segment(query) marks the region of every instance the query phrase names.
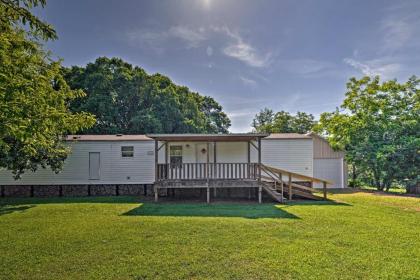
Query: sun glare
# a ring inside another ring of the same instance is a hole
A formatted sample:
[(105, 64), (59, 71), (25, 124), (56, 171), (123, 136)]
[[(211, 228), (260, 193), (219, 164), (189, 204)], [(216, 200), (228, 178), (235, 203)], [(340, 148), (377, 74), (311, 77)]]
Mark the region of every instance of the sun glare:
[(206, 8), (210, 8), (211, 4), (212, 1), (210, 0), (201, 0), (203, 4), (204, 7)]

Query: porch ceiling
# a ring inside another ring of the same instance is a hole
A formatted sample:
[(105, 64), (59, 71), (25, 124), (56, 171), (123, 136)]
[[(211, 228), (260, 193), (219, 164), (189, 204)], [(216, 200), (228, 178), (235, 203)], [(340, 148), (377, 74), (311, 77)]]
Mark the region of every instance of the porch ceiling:
[(263, 138), (268, 136), (270, 134), (256, 133), (238, 133), (234, 134), (148, 134), (147, 137), (160, 141), (169, 141), (173, 142), (180, 141), (193, 141), (208, 142), (206, 141), (213, 142), (226, 142), (247, 141), (251, 141), (256, 140), (259, 138)]

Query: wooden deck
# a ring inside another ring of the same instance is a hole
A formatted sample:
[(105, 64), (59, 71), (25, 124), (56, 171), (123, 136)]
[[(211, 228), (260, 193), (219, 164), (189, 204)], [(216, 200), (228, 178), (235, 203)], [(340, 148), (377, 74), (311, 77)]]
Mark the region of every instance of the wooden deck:
[(291, 200), (297, 197), (316, 200), (323, 199), (321, 197), (314, 195), (313, 183), (322, 183), (324, 187), (323, 190), (323, 198), (327, 199), (326, 186), (332, 183), (325, 180), (312, 177), (288, 171), (257, 163), (185, 163), (176, 165), (170, 164), (157, 164), (157, 180), (155, 183), (155, 200), (158, 200), (159, 189), (196, 188), (203, 188), (207, 189), (207, 202), (210, 202), (210, 189), (223, 188), (258, 188), (258, 200), (261, 204), (263, 190), (269, 194), (272, 198), (281, 203), (287, 200)]

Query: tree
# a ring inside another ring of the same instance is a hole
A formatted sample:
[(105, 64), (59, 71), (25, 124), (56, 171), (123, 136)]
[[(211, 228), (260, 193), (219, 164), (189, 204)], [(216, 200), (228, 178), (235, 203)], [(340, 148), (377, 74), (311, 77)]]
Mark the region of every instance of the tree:
[(418, 179), (420, 171), (420, 126), (419, 122), (420, 110), (420, 100), (419, 79), (413, 76), (406, 83), (400, 84), (393, 80), (380, 83), (379, 77), (372, 78), (366, 77), (359, 80), (351, 78), (347, 85), (346, 97), (341, 107), (334, 112), (322, 114), (317, 130), (326, 135), (333, 146), (345, 150), (347, 159), (356, 169), (358, 174), (353, 174), (354, 178), (359, 180), (363, 183), (375, 185), (378, 190), (388, 190), (393, 183), (402, 184)]
[(97, 119), (96, 125), (85, 133), (106, 134), (122, 133), (127, 134), (154, 133), (226, 133), (230, 125), (230, 121), (226, 114), (222, 111), (222, 107), (212, 98), (192, 92), (186, 87), (176, 85), (167, 77), (160, 74), (149, 75), (141, 68), (130, 64), (118, 58), (99, 57), (94, 63), (90, 63), (85, 67), (74, 67), (63, 69), (66, 80), (73, 89), (81, 89), (87, 93), (87, 98), (73, 101), (71, 105), (72, 110), (76, 112), (86, 111), (94, 114)]
[(315, 123), (313, 115), (302, 112), (299, 112), (294, 116), (289, 113), (285, 111), (281, 111), (274, 114), (271, 109), (266, 108), (262, 110), (256, 115), (253, 121), (252, 125), (255, 131), (259, 132), (274, 133), (307, 133), (311, 131)]
[(94, 122), (94, 118), (90, 114), (82, 113), (71, 113), (68, 109), (68, 102), (82, 96), (83, 92), (79, 90), (71, 90), (61, 75), (61, 67), (59, 63), (52, 61), (42, 47), (39, 41), (43, 39), (52, 39), (56, 38), (55, 32), (52, 27), (32, 15), (28, 9), (38, 5), (44, 5), (45, 1), (30, 0), (22, 1), (0, 0), (0, 7), (0, 164), (0, 168), (5, 168), (11, 170), (17, 179), (27, 169), (34, 171), (40, 166), (45, 167), (50, 166), (55, 172), (60, 170), (69, 150), (60, 140), (68, 133), (74, 133), (81, 129), (91, 126)]
[(273, 121), (274, 117), (274, 115), (273, 110), (272, 110), (268, 108), (264, 108), (257, 114), (255, 116), (251, 125), (257, 132), (267, 132), (271, 131), (271, 125)]

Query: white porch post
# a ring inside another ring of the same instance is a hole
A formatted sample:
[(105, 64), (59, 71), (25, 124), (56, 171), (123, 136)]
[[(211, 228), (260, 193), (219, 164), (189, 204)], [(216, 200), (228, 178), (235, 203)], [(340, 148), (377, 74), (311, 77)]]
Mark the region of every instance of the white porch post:
[[(216, 164), (217, 158), (216, 154), (217, 152), (216, 141), (214, 141), (213, 144), (213, 171), (212, 175), (213, 173), (213, 178), (216, 179), (217, 177), (217, 168)], [(217, 190), (215, 186), (214, 187), (214, 197), (218, 196), (217, 195)]]
[(206, 166), (206, 170), (207, 186), (207, 203), (210, 203), (210, 194), (209, 179), (210, 175), (209, 170), (209, 148), (210, 146), (208, 140), (207, 142), (207, 149)]
[(158, 169), (158, 142), (159, 141), (155, 140), (155, 177), (154, 192), (155, 202), (158, 202), (158, 189), (157, 185), (159, 172)]
[(258, 181), (260, 184), (261, 180), (261, 139), (262, 138), (258, 137)]

